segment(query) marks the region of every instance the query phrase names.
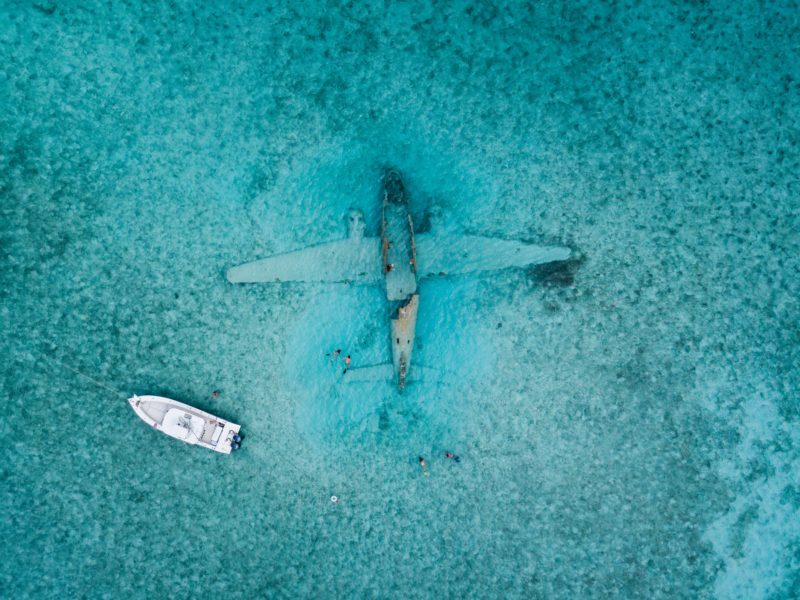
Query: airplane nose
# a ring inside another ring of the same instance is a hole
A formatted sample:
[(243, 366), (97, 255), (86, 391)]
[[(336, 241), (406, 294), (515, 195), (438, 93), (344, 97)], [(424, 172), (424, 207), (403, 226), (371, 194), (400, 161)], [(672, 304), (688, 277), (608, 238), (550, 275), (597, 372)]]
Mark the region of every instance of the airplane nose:
[(391, 168), (387, 168), (384, 172), (383, 180), (386, 185), (395, 184), (401, 180), (399, 172), (395, 169)]
[(393, 168), (385, 168), (383, 176), (383, 183), (384, 193), (387, 195), (390, 202), (401, 203), (405, 203), (405, 191), (400, 172)]

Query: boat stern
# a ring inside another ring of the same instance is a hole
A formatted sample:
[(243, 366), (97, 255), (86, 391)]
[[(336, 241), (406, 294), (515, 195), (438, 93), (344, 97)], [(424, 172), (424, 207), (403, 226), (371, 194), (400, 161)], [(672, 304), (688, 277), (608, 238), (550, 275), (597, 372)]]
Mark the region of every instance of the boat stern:
[(210, 442), (210, 446), (217, 452), (228, 454), (235, 450), (239, 449), (242, 439), (240, 432), (240, 425), (228, 422), (214, 432), (214, 436)]

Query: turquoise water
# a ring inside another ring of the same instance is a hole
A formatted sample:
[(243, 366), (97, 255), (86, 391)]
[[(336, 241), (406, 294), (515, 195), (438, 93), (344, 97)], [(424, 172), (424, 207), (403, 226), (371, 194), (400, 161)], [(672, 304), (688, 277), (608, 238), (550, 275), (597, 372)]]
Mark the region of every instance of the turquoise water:
[[(791, 598), (800, 596), (800, 391), (799, 17), (792, 2), (627, 3), (350, 3), (340, 8), (313, 1), (292, 7), (258, 4), (3, 2), (0, 11), (0, 190), (0, 352), (2, 360), (2, 449), (0, 598), (532, 598)], [(442, 377), (398, 392), (389, 384), (344, 385), (324, 354), (339, 346), (359, 364), (389, 360), (384, 298), (379, 288), (299, 285), (230, 286), (223, 275), (231, 265), (345, 236), (347, 209), (359, 207), (376, 233), (380, 169), (390, 163), (403, 171), (419, 227), (436, 204), (451, 230), (571, 246), (577, 258), (566, 265), (423, 283), (415, 364), (438, 368)], [(228, 457), (185, 446), (146, 428), (122, 399), (131, 393), (168, 395), (240, 422), (247, 437), (242, 452)], [(83, 371), (121, 394), (95, 385), (61, 364)], [(432, 476), (421, 477), (417, 456), (426, 456)], [(444, 459), (445, 449), (462, 456), (458, 465)]]

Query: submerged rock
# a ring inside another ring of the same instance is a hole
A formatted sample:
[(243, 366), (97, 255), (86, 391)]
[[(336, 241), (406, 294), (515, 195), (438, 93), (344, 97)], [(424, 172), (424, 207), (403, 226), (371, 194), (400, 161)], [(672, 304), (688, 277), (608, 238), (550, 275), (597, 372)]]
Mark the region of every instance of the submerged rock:
[(575, 276), (585, 260), (585, 258), (582, 254), (579, 254), (566, 260), (562, 261), (557, 261), (531, 266), (527, 273), (538, 283), (548, 287), (571, 287), (574, 283)]
[(57, 4), (45, 3), (33, 3), (32, 6), (34, 9), (45, 15), (50, 16), (54, 14), (57, 8)]

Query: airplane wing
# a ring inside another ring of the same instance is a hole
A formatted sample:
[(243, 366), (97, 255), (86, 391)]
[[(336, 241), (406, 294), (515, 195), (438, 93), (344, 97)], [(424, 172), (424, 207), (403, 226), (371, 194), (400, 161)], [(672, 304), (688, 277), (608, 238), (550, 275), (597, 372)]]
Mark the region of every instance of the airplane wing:
[(502, 269), (510, 267), (520, 267), (569, 259), (571, 252), (570, 248), (555, 246), (537, 246), (519, 241), (468, 235), (457, 235), (442, 233), (424, 233), (416, 236), (417, 270), (419, 278), (441, 275), (449, 275)]
[(394, 377), (394, 371), (392, 363), (382, 363), (384, 364), (348, 369), (343, 378), (344, 383), (382, 381), (391, 381)]
[(289, 282), (333, 282), (377, 283), (382, 280), (383, 273), (381, 261), (380, 242), (378, 238), (351, 238), (325, 243), (251, 262), (231, 268), (227, 272), (227, 279), (232, 283)]
[[(389, 363), (384, 363), (377, 365), (348, 369), (343, 378), (343, 383), (357, 383), (381, 381), (394, 381), (397, 377), (395, 373), (393, 364)], [(431, 381), (436, 381), (439, 374), (437, 370), (418, 365), (412, 365), (406, 382), (419, 382), (424, 380)]]

